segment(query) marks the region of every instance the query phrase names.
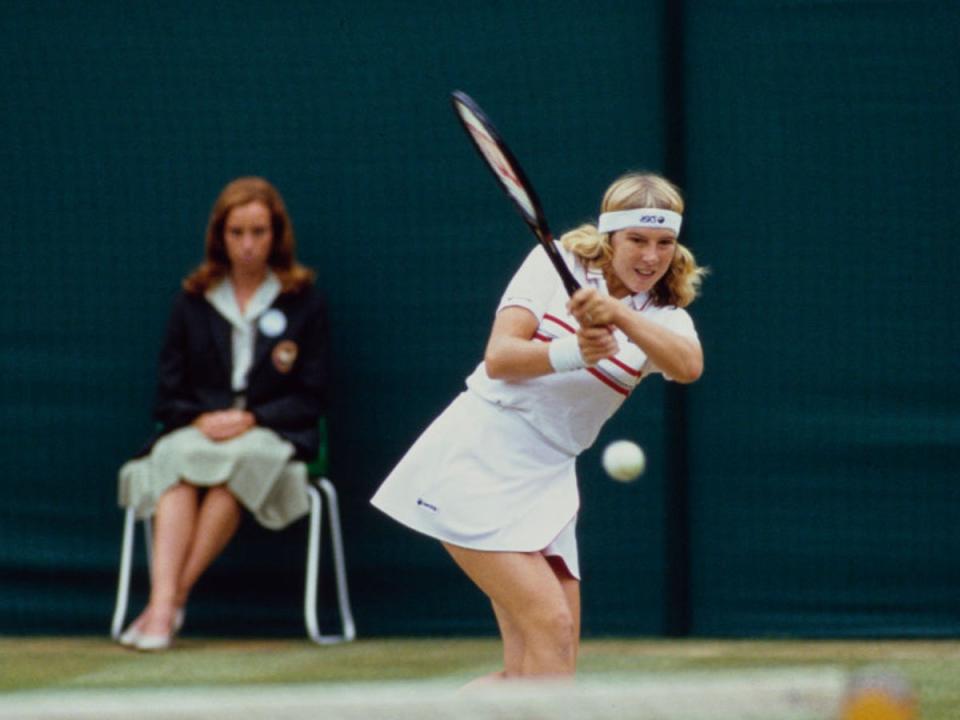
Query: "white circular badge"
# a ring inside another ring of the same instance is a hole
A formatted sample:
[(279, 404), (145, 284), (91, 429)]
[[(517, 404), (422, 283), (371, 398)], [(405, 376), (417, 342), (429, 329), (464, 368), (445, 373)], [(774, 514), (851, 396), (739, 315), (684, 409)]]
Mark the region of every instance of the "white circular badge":
[(260, 331), (265, 335), (269, 337), (276, 337), (283, 333), (287, 325), (287, 319), (283, 312), (275, 308), (267, 311), (259, 318), (258, 325)]

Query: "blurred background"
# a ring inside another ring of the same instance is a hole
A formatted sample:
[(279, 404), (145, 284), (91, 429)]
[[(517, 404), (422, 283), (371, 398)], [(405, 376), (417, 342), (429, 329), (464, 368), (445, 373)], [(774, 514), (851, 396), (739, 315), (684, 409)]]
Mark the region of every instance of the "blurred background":
[[(500, 293), (533, 240), (468, 144), (448, 105), (449, 92), (463, 88), (487, 110), (526, 168), (556, 233), (595, 217), (603, 190), (622, 171), (644, 169), (666, 173), (683, 187), (688, 203), (683, 240), (713, 272), (692, 311), (706, 352), (706, 373), (694, 387), (669, 389), (659, 378), (644, 382), (579, 463), (582, 499), (580, 524), (585, 636), (955, 636), (960, 630), (960, 325), (953, 286), (960, 274), (957, 229), (960, 224), (960, 4), (951, 0), (535, 0), (473, 3), (356, 1), (76, 3), (8, 0), (0, 5), (0, 208), (4, 288), (0, 321), (0, 634), (107, 634), (120, 554), (121, 513), (116, 504), (116, 471), (149, 434), (157, 355), (168, 310), (182, 277), (200, 261), (207, 214), (222, 185), (238, 175), (261, 174), (280, 188), (292, 215), (301, 259), (316, 270), (332, 312), (334, 379), (329, 411), (330, 475), (340, 492), (353, 607), (360, 635), (482, 635), (496, 632), (487, 604), (437, 545), (380, 516), (366, 502), (378, 484), (479, 362)], [(250, 521), (199, 585), (191, 604), (191, 633), (299, 635), (305, 527), (272, 534)], [(624, 436), (647, 448), (649, 470), (632, 486), (609, 482), (598, 465), (602, 446)], [(136, 607), (146, 592), (146, 568), (139, 556)]]

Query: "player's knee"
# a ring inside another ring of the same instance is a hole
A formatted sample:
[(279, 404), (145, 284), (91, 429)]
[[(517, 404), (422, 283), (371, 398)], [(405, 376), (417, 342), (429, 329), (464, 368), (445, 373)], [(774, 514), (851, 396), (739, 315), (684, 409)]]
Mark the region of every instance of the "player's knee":
[(552, 646), (561, 654), (572, 651), (574, 642), (575, 624), (571, 613), (567, 607), (548, 608), (532, 617), (530, 632), (526, 634), (526, 641), (540, 643), (548, 642)]

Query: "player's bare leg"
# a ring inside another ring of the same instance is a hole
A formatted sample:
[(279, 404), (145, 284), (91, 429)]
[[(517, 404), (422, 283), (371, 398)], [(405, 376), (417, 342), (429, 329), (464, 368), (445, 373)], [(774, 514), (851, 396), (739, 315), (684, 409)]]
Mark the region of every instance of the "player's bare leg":
[(464, 691), (501, 682), (508, 679), (519, 677), (522, 669), (524, 647), (522, 635), (505, 610), (494, 601), (490, 601), (496, 617), (503, 644), (504, 669), (474, 679), (460, 689)]
[(499, 627), (503, 644), (504, 669), (501, 673), (501, 678), (510, 678), (519, 677), (522, 672), (525, 647), (523, 636), (520, 629), (505, 609), (501, 607), (495, 602), (491, 601)]
[[(464, 686), (463, 691), (484, 686), (520, 676), (523, 661), (524, 647), (522, 635), (505, 610), (495, 602), (491, 601), (503, 642), (504, 669), (479, 677)], [(563, 588), (574, 623), (575, 658), (579, 648), (580, 624), (580, 582), (571, 575), (562, 559), (552, 556), (547, 559)]]
[(560, 557), (550, 555), (547, 559), (551, 566), (563, 589), (567, 601), (567, 605), (574, 624), (573, 634), (574, 642), (574, 662), (575, 664), (579, 649), (581, 622), (581, 612), (580, 581), (569, 572), (565, 563)]
[(490, 552), (471, 550), (448, 544), (444, 545), (455, 561), (483, 592), (504, 612), (522, 640), (522, 655), (518, 677), (569, 677), (575, 672), (576, 642), (574, 634), (577, 623), (572, 615), (567, 592), (548, 560), (541, 553)]

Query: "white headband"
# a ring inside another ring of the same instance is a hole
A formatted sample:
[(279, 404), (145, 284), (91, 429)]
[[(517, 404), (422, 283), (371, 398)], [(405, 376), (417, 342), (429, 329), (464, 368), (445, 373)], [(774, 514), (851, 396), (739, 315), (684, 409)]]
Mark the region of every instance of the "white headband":
[(598, 230), (602, 233), (608, 233), (631, 227), (638, 227), (661, 228), (671, 230), (678, 236), (682, 222), (682, 215), (673, 211), (656, 208), (640, 208), (627, 210), (601, 213), (598, 224)]

